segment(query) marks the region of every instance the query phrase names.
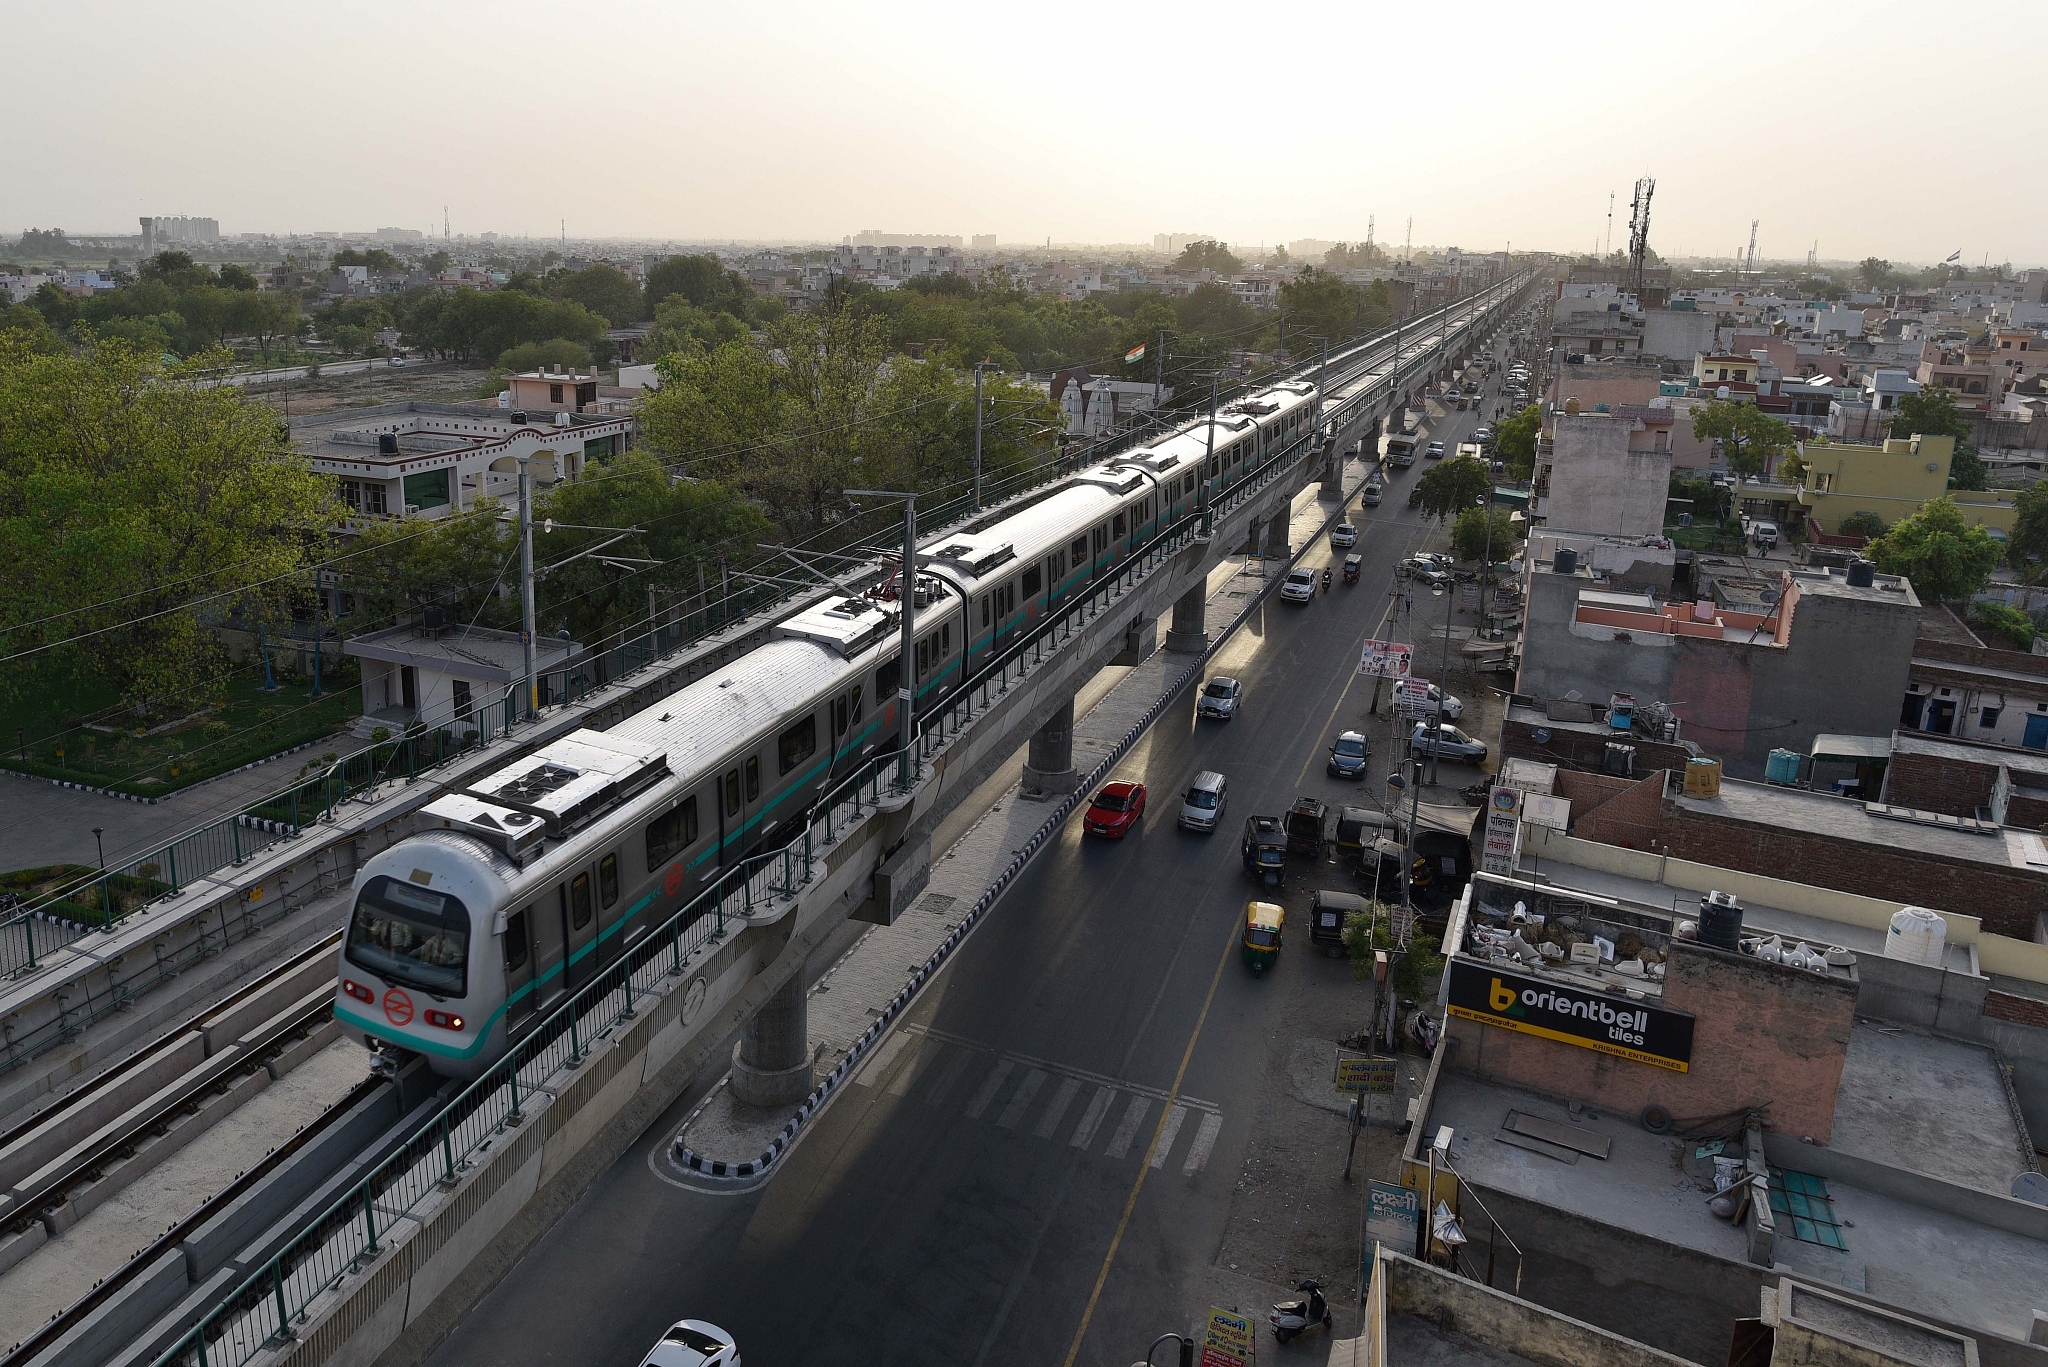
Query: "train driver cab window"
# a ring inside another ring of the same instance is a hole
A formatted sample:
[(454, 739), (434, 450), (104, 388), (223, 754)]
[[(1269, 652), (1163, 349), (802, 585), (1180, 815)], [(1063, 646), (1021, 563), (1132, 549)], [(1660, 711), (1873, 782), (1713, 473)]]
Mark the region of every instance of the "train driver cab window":
[(608, 854), (600, 862), (598, 868), (600, 901), (603, 908), (608, 909), (617, 902), (620, 890), (618, 871), (618, 860), (616, 854)]
[(1039, 567), (1034, 564), (1025, 570), (1022, 577), (1022, 592), (1027, 599), (1035, 597), (1041, 590), (1042, 576)]
[(728, 817), (737, 816), (741, 810), (740, 779), (740, 771), (736, 768), (727, 772), (724, 779), (724, 794), (725, 812)]
[(758, 757), (750, 757), (745, 761), (746, 799), (749, 802), (759, 801), (761, 791), (760, 774), (760, 765)]
[(817, 749), (815, 717), (807, 716), (782, 732), (778, 742), (780, 773), (786, 776), (811, 757)]
[(695, 843), (698, 831), (697, 801), (693, 795), (676, 807), (652, 820), (646, 828), (647, 870), (652, 874), (674, 855)]
[(373, 878), (360, 896), (349, 929), (345, 952), (347, 961), (394, 984), (442, 996), (462, 996), (465, 992), (470, 920), (466, 907), (456, 898), (386, 876)]
[(572, 930), (580, 930), (589, 924), (592, 916), (591, 887), (589, 874), (578, 874), (571, 880), (567, 895)]
[(522, 909), (508, 917), (502, 943), (504, 966), (507, 974), (515, 972), (525, 965), (529, 957), (530, 947), (527, 910)]

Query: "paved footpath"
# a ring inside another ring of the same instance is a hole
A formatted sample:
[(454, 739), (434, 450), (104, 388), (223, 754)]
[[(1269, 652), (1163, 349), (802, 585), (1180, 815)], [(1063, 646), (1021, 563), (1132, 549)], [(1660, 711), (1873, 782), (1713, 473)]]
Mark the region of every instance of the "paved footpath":
[(93, 865), (100, 858), (92, 828), (102, 828), (106, 862), (111, 866), (154, 849), (191, 830), (223, 818), (286, 786), (301, 776), (306, 764), (328, 753), (344, 756), (368, 744), (345, 733), (334, 734), (310, 747), (187, 787), (151, 805), (94, 792), (60, 787), (48, 780), (0, 772), (0, 871), (62, 863)]
[[(936, 834), (933, 846), (946, 852), (934, 862), (928, 888), (893, 925), (866, 932), (812, 988), (808, 1008), (808, 1029), (818, 1078), (828, 1074), (1046, 819), (1050, 806), (1021, 796), (1018, 783), (1022, 746), (1016, 757), (983, 785)], [(1085, 777), (1198, 657), (1159, 650), (1133, 668), (1105, 670), (1077, 695), (1073, 747), (1075, 768)], [(669, 1178), (707, 1182), (672, 1162), (671, 1143), (677, 1137), (704, 1158), (739, 1162), (759, 1157), (796, 1109), (745, 1107), (722, 1082), (656, 1153)], [(1285, 565), (1234, 554), (1209, 573), (1206, 622), (1213, 639)], [(1334, 510), (1311, 486), (1295, 498), (1288, 542), (1297, 551), (1313, 542)], [(851, 1078), (855, 1087), (879, 1085), (910, 1035), (899, 1031), (883, 1042)], [(1209, 1116), (1190, 1128), (1187, 1161), (1200, 1165), (1216, 1135), (1215, 1117)], [(1151, 794), (1151, 819), (1173, 819), (1176, 794)], [(1366, 466), (1345, 462), (1346, 503), (1364, 482)], [(1152, 732), (1131, 749), (1125, 763), (1141, 766)], [(1092, 1132), (1101, 1118), (1081, 1113), (1081, 1123)], [(1162, 614), (1158, 637), (1163, 641), (1170, 613)], [(889, 1085), (908, 1085), (908, 1068)]]

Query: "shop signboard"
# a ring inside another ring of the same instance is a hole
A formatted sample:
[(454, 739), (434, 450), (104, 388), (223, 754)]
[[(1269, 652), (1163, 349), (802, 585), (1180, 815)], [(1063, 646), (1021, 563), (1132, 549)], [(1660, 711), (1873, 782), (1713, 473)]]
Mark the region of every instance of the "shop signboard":
[(1248, 1367), (1252, 1357), (1253, 1326), (1250, 1317), (1233, 1310), (1213, 1306), (1208, 1315), (1199, 1367)]
[(1483, 836), (1480, 865), (1484, 872), (1510, 877), (1514, 873), (1519, 843), (1521, 806), (1523, 795), (1518, 789), (1496, 787), (1489, 795), (1487, 820)]
[(1641, 1000), (1539, 978), (1457, 956), (1448, 965), (1447, 1010), (1452, 1016), (1548, 1039), (1679, 1072), (1689, 1072), (1695, 1017)]

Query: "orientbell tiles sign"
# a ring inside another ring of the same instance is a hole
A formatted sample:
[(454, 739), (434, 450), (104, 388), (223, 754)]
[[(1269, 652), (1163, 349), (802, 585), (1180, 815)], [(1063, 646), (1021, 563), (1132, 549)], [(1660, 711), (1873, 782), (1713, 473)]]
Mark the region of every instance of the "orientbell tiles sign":
[(1541, 1037), (1680, 1072), (1689, 1071), (1695, 1018), (1629, 997), (1617, 996), (1454, 957), (1449, 965), (1447, 1012), (1456, 1017)]

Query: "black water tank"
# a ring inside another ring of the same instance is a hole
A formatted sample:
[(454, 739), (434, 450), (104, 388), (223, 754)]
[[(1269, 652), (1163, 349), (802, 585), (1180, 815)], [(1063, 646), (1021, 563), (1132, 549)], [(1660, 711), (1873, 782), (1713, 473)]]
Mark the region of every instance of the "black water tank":
[(510, 421), (515, 425), (525, 425), (529, 422), (528, 414), (522, 410), (513, 410), (510, 415)]
[(1851, 561), (1846, 570), (1847, 584), (1852, 587), (1869, 588), (1874, 586), (1875, 567), (1872, 562), (1860, 559)]
[(380, 456), (389, 456), (394, 457), (399, 454), (399, 445), (397, 436), (393, 433), (381, 433), (378, 437), (378, 452)]
[(1743, 923), (1743, 913), (1738, 901), (1730, 894), (1710, 893), (1708, 897), (1702, 899), (1699, 926), (1699, 941), (1732, 952), (1738, 952)]
[(1577, 567), (1578, 559), (1576, 550), (1569, 548), (1559, 548), (1553, 554), (1553, 572), (1563, 575), (1575, 575)]

